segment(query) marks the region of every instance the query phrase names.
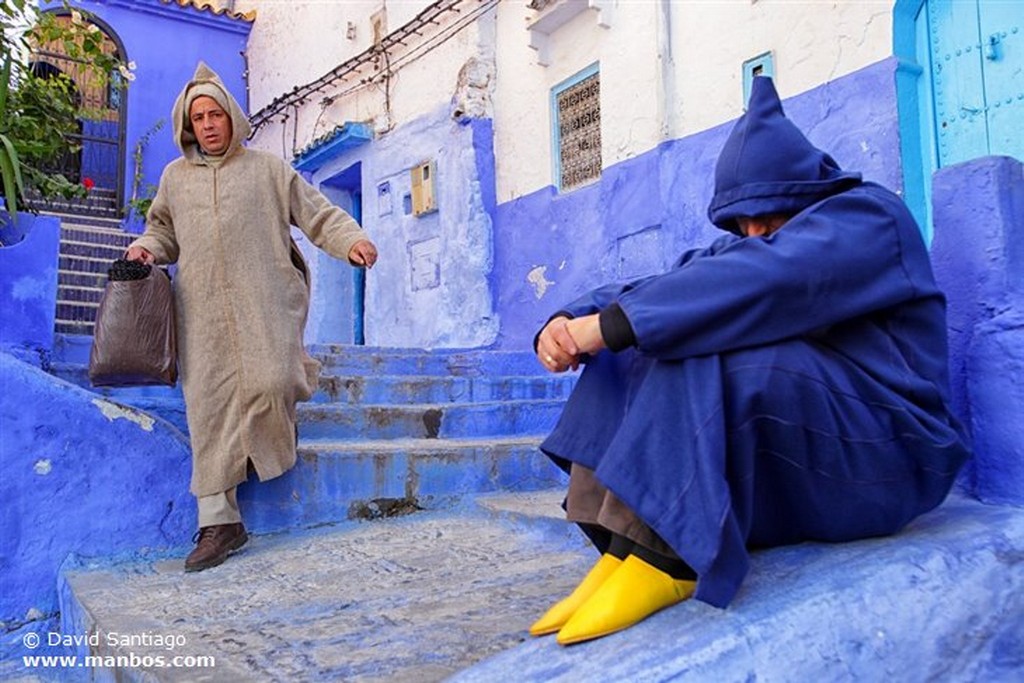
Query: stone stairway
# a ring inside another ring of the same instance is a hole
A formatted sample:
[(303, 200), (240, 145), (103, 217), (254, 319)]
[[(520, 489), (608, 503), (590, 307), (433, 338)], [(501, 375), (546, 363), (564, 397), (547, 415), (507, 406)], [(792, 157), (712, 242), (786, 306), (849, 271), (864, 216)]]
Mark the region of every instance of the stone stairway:
[[(438, 681), (523, 642), (530, 620), (567, 591), (594, 559), (580, 536), (562, 518), (558, 494), (547, 492), (478, 497), (458, 507), (368, 522), (352, 522), (285, 534), (255, 536), (244, 550), (219, 567), (196, 574), (183, 574), (180, 559), (156, 559), (119, 566), (68, 564), (60, 582), (61, 631), (70, 634), (101, 634), (94, 645), (75, 648), (78, 657), (99, 656), (106, 665), (92, 670), (93, 680), (135, 682)], [(108, 640), (108, 634), (159, 634), (176, 639), (171, 649)], [(59, 648), (39, 648), (43, 655)], [(153, 665), (162, 656), (164, 667)]]
[[(536, 447), (553, 426), (576, 380), (573, 374), (553, 376), (544, 372), (531, 353), (477, 350), (429, 350), (320, 345), (310, 351), (323, 365), (319, 389), (309, 402), (298, 405), (299, 444), (297, 465), (284, 476), (263, 484), (250, 483), (239, 487), (239, 499), (248, 525), (256, 532), (269, 532), (390, 514), (397, 510), (438, 509), (456, 504), (463, 496), (494, 491), (530, 491), (562, 485), (564, 477)], [(187, 432), (181, 388), (141, 387), (91, 389), (107, 398), (158, 415)], [(57, 362), (52, 372), (83, 387), (90, 388), (84, 364)]]
[(562, 476), (536, 448), (545, 434), (551, 430), (576, 377), (545, 375), (531, 353), (476, 350), (410, 350), (324, 345), (311, 348), (323, 365), (320, 387), (310, 402), (299, 405), (299, 457), (296, 467), (280, 479), (265, 484), (239, 487), (239, 500), (254, 528), (267, 531), (310, 526), (347, 519), (383, 517), (395, 511), (448, 508), (467, 495), (497, 491), (529, 491), (560, 485)]
[[(530, 352), (394, 349), (322, 345), (310, 350), (324, 365), (319, 389), (309, 402), (299, 405), (299, 457), (295, 468), (276, 480), (239, 486), (239, 503), (254, 541), (237, 560), (196, 576), (183, 576), (181, 565), (187, 545), (153, 558), (99, 558), (70, 562), (59, 589), (62, 633), (171, 632), (185, 618), (201, 629), (182, 634), (201, 647), (215, 630), (227, 637), (209, 652), (220, 662), (210, 676), (192, 667), (174, 671), (135, 665), (89, 667), (89, 675), (99, 680), (309, 680), (301, 672), (314, 658), (327, 657), (321, 670), (328, 679), (383, 680), (392, 674), (402, 680), (437, 680), (521, 641), (524, 621), (567, 588), (590, 559), (584, 539), (560, 518), (565, 478), (536, 447), (554, 423), (576, 377), (544, 373)], [(243, 586), (226, 572), (271, 580), (260, 584), (260, 612), (296, 636), (307, 618), (328, 620), (320, 625), (329, 642), (347, 641), (343, 654), (331, 644), (303, 655), (288, 647), (294, 665), (277, 671), (277, 654), (269, 651), (261, 664), (236, 657), (235, 632), (250, 627), (277, 640), (287, 635), (252, 612), (252, 594), (240, 611), (223, 603), (205, 626), (181, 610), (187, 604), (178, 593), (185, 577), (199, 613), (215, 602), (236, 600), (209, 590), (221, 580)], [(141, 387), (92, 390), (111, 400), (143, 409), (185, 427), (181, 388)], [(408, 647), (421, 627), (420, 610), (429, 610), (442, 620), (431, 663), (424, 663), (421, 646)], [(89, 388), (84, 364), (62, 361), (51, 370), (59, 377)], [(526, 594), (532, 605), (515, 622), (497, 605), (516, 602)], [(493, 561), (516, 563), (516, 579), (491, 572)], [(476, 502), (479, 494), (505, 494), (512, 503), (489, 505)], [(406, 600), (394, 581), (418, 583), (413, 600)], [(370, 594), (377, 596), (353, 612), (344, 606)], [(534, 537), (536, 525), (555, 530), (553, 539)], [(280, 580), (302, 586), (292, 602)], [(350, 660), (348, 655), (364, 636), (368, 650)], [(226, 630), (219, 618), (233, 615), (244, 620)], [(387, 626), (397, 621), (408, 623), (399, 639)], [(124, 650), (89, 647), (90, 654), (123, 654)], [(148, 575), (160, 584), (134, 583), (128, 577)], [(137, 468), (158, 467), (157, 459), (141, 458)], [(155, 471), (132, 473), (143, 481), (161, 474)], [(508, 527), (532, 519), (521, 534)], [(341, 590), (332, 597), (322, 591), (329, 585)], [(308, 615), (291, 623), (289, 613)], [(106, 589), (127, 600), (119, 603)]]
[(122, 209), (117, 196), (117, 191), (112, 188), (95, 186), (88, 193), (87, 197), (75, 197), (71, 198), (55, 197), (45, 198), (32, 190), (28, 192), (28, 203), (35, 210), (43, 213), (82, 216), (119, 221), (122, 214)]
[(120, 229), (120, 221), (115, 218), (92, 217), (58, 214), (61, 219), (61, 232), (58, 271), (58, 286), (55, 331), (61, 334), (91, 335), (103, 290), (107, 280), (107, 271), (113, 261), (121, 256), (134, 237)]
[[(753, 553), (750, 574), (735, 602), (725, 611), (690, 599), (620, 633), (572, 647), (557, 646), (553, 637), (529, 638), (527, 628), (549, 605), (569, 592), (597, 557), (559, 510), (560, 491), (477, 496), (454, 508), (368, 522), (354, 522), (291, 533), (259, 536), (224, 565), (198, 574), (183, 574), (180, 559), (158, 558), (113, 567), (80, 561), (66, 563), (59, 584), (62, 634), (94, 637), (97, 643), (38, 649), (38, 654), (66, 654), (100, 656), (102, 664), (88, 673), (66, 667), (64, 680), (147, 682), (450, 681), (454, 683), (618, 681), (781, 681), (1017, 682), (1024, 667), (1021, 638), (1024, 621), (1024, 509), (986, 505), (957, 495), (895, 536), (840, 544), (804, 544)], [(124, 636), (147, 634), (175, 640), (173, 644), (127, 642)]]
[[(895, 536), (840, 544), (808, 543), (753, 553), (750, 574), (733, 604), (724, 611), (690, 600), (609, 638), (564, 649), (551, 638), (529, 639), (525, 629), (548, 605), (569, 591), (596, 556), (559, 508), (565, 481), (536, 449), (550, 415), (529, 423), (508, 413), (539, 414), (568, 393), (574, 378), (538, 375), (531, 354), (482, 351), (428, 351), (321, 346), (313, 349), (326, 368), (319, 392), (301, 411), (300, 461), (291, 473), (271, 482), (239, 489), (244, 516), (255, 533), (248, 547), (224, 565), (198, 574), (182, 573), (187, 544), (124, 559), (69, 557), (58, 580), (60, 633), (80, 640), (34, 650), (35, 654), (103, 657), (87, 667), (80, 658), (60, 671), (61, 680), (176, 681), (506, 681), (649, 680), (708, 681), (779, 680), (1018, 681), (1024, 665), (1020, 643), (1024, 617), (1024, 508), (982, 504), (958, 494)], [(135, 460), (131, 476), (152, 480), (148, 467), (153, 455)], [(175, 637), (175, 648), (128, 641), (146, 636)], [(18, 660), (0, 674), (30, 672)], [(132, 400), (155, 399), (141, 390), (117, 390), (137, 394)]]

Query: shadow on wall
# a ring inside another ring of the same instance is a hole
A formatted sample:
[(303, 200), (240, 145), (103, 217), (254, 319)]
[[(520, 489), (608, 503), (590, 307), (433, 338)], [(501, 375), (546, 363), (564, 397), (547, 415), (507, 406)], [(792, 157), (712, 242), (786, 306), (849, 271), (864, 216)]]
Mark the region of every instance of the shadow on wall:
[[(195, 525), (194, 505), (189, 494), (190, 452), (186, 439), (169, 423), (114, 403), (54, 377), (8, 353), (0, 352), (0, 448), (2, 517), (0, 527), (0, 616), (5, 632), (44, 633), (51, 629), (58, 606), (57, 581), (59, 567), (71, 555), (108, 558), (127, 558), (144, 550), (152, 552), (186, 545)], [(21, 638), (4, 638), (0, 661), (32, 652), (21, 652)]]
[(966, 467), (968, 490), (984, 502), (1024, 505), (1024, 384), (1024, 285), (1019, 274), (1024, 271), (1024, 164), (1010, 157), (986, 157), (940, 169), (933, 177), (934, 232), (932, 257), (937, 281), (947, 296), (953, 408), (967, 426), (974, 442), (974, 457)]

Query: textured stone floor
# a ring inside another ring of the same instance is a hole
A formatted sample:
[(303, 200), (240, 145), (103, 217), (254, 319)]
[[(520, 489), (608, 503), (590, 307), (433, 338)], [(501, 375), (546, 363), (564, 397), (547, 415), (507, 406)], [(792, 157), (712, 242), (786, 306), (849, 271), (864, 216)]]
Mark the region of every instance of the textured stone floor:
[(750, 574), (735, 601), (724, 611), (690, 600), (615, 635), (566, 649), (549, 638), (528, 638), (526, 630), (533, 619), (572, 588), (595, 558), (576, 531), (562, 520), (558, 493), (485, 497), (455, 509), (253, 539), (244, 551), (219, 568), (186, 576), (180, 559), (118, 567), (67, 569), (61, 590), (65, 634), (148, 634), (185, 639), (174, 651), (151, 647), (92, 648), (95, 655), (175, 655), (215, 657), (215, 667), (155, 668), (144, 664), (96, 673), (99, 681), (453, 681), (463, 683), (581, 681), (860, 681), (1017, 683), (1024, 675), (1024, 508), (986, 505), (957, 495), (895, 536), (833, 545), (812, 543), (754, 553)]
[(142, 666), (117, 672), (129, 680), (194, 681), (436, 681), (522, 642), (531, 621), (572, 586), (595, 558), (578, 535), (562, 519), (558, 493), (493, 497), (478, 505), (448, 512), (423, 512), (404, 517), (255, 539), (221, 567), (194, 574), (183, 574), (181, 559), (98, 571), (80, 570), (67, 573), (68, 586), (74, 593), (73, 632), (172, 636), (186, 644), (170, 651), (160, 647), (99, 647), (99, 654), (214, 656), (215, 667), (149, 668)]

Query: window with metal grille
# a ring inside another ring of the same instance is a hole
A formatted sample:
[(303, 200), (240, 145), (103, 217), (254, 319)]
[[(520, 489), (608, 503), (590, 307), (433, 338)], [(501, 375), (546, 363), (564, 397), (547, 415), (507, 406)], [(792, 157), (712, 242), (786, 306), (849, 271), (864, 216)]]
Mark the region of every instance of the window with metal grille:
[(571, 190), (600, 178), (602, 168), (600, 119), (600, 78), (598, 69), (595, 65), (553, 89), (555, 129), (554, 133), (557, 162), (556, 173), (560, 190)]

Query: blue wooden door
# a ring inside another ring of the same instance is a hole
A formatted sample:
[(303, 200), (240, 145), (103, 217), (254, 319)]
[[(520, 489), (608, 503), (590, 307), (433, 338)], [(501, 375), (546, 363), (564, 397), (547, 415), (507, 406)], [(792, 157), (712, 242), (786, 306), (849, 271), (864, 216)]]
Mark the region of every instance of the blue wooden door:
[(1024, 58), (1024, 0), (930, 0), (927, 5), (929, 44), (937, 146), (938, 166), (945, 166), (985, 155), (1008, 155), (1024, 160)]

